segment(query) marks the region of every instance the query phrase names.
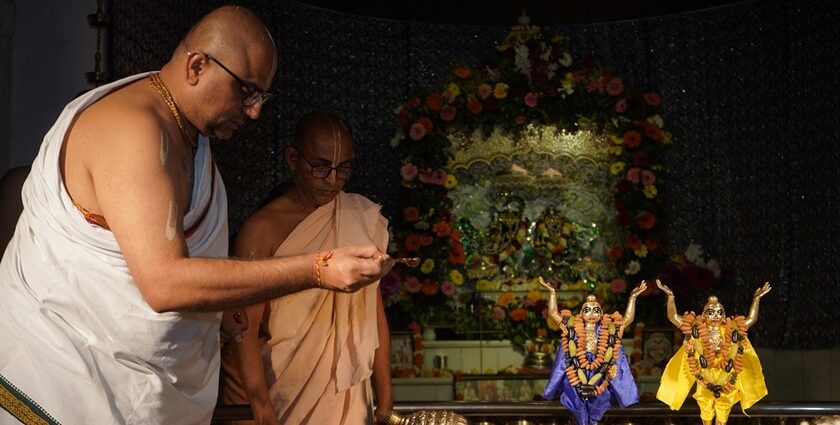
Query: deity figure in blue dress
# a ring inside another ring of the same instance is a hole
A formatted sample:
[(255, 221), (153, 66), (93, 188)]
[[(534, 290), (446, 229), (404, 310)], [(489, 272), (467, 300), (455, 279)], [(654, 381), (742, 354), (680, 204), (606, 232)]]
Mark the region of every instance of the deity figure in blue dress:
[(638, 391), (622, 346), (622, 336), (625, 328), (634, 320), (636, 299), (647, 287), (645, 280), (631, 292), (624, 316), (619, 313), (604, 314), (601, 306), (594, 295), (588, 295), (578, 315), (574, 315), (568, 310), (558, 311), (555, 288), (540, 277), (540, 282), (550, 293), (548, 302), (549, 314), (547, 320), (553, 321), (561, 331), (561, 339), (551, 374), (543, 395), (549, 401), (559, 392), (561, 402), (575, 419), (578, 425), (595, 425), (614, 403), (623, 408), (638, 402)]

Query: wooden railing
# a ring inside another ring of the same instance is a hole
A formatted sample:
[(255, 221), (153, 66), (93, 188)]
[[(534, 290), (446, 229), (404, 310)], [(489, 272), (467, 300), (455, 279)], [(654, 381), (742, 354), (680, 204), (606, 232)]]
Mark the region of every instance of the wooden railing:
[[(453, 411), (464, 416), (474, 424), (513, 425), (534, 425), (565, 424), (569, 423), (569, 415), (559, 402), (401, 402), (395, 404), (395, 409), (404, 414), (422, 410), (442, 410)], [(830, 424), (840, 424), (840, 402), (760, 402), (750, 408), (746, 414), (741, 411), (737, 404), (732, 410), (729, 423), (772, 424), (800, 425), (803, 420), (812, 425), (823, 423)], [(605, 417), (603, 423), (626, 424), (699, 424), (699, 410), (690, 398), (680, 411), (671, 411), (666, 405), (656, 402), (646, 402), (637, 404), (624, 409), (615, 408), (610, 410)], [(220, 423), (230, 420), (252, 419), (251, 409), (246, 404), (235, 406), (217, 406), (213, 422)]]

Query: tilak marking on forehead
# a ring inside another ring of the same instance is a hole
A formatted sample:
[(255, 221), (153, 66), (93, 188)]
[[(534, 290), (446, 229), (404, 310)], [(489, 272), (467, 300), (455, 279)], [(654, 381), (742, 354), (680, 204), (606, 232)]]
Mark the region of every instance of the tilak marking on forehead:
[(334, 148), (333, 160), (331, 166), (335, 167), (338, 165), (338, 161), (340, 157), (341, 149), (341, 131), (336, 129), (335, 123), (330, 122), (330, 126), (333, 134), (333, 139), (335, 147)]

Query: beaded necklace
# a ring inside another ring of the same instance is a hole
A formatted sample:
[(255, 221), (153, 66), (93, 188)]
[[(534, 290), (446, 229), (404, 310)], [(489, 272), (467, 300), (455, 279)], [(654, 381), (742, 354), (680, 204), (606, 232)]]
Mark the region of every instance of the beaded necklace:
[(153, 73), (148, 77), (151, 84), (162, 98), (174, 117), (185, 142), (195, 151), (197, 146), (196, 141), (191, 138), (185, 126), (183, 117), (171, 94), (160, 78), (159, 73)]
[[(685, 334), (683, 346), (686, 352), (688, 367), (691, 374), (697, 381), (698, 385), (708, 389), (717, 398), (734, 390), (738, 375), (743, 369), (742, 357), (746, 346), (746, 330), (745, 319), (742, 315), (726, 319), (720, 326), (721, 341), (719, 346), (715, 347), (710, 337), (710, 330), (703, 316), (697, 316), (692, 312), (683, 316), (683, 323), (679, 329)], [(718, 380), (714, 380), (710, 369), (723, 369), (726, 373)]]
[[(604, 393), (617, 372), (616, 360), (620, 356), (621, 340), (624, 329), (622, 316), (618, 313), (611, 315), (604, 314), (600, 321), (600, 328), (596, 335), (597, 341), (594, 354), (595, 358), (590, 362), (586, 356), (588, 346), (586, 332), (582, 317), (578, 315), (573, 317), (564, 310), (565, 322), (561, 329), (561, 343), (567, 362), (566, 375), (570, 383), (584, 400)], [(586, 371), (593, 372), (592, 376), (587, 376)]]

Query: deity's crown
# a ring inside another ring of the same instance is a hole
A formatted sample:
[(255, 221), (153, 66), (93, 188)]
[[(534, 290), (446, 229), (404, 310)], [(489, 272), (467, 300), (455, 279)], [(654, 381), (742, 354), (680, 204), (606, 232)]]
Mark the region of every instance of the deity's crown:
[(596, 296), (591, 294), (586, 296), (586, 300), (583, 305), (584, 306), (596, 306), (600, 307), (600, 303), (597, 300)]
[(708, 297), (707, 302), (703, 307), (703, 311), (705, 311), (711, 307), (719, 307), (720, 309), (724, 309), (723, 305), (719, 302), (718, 297), (717, 297), (713, 295)]

